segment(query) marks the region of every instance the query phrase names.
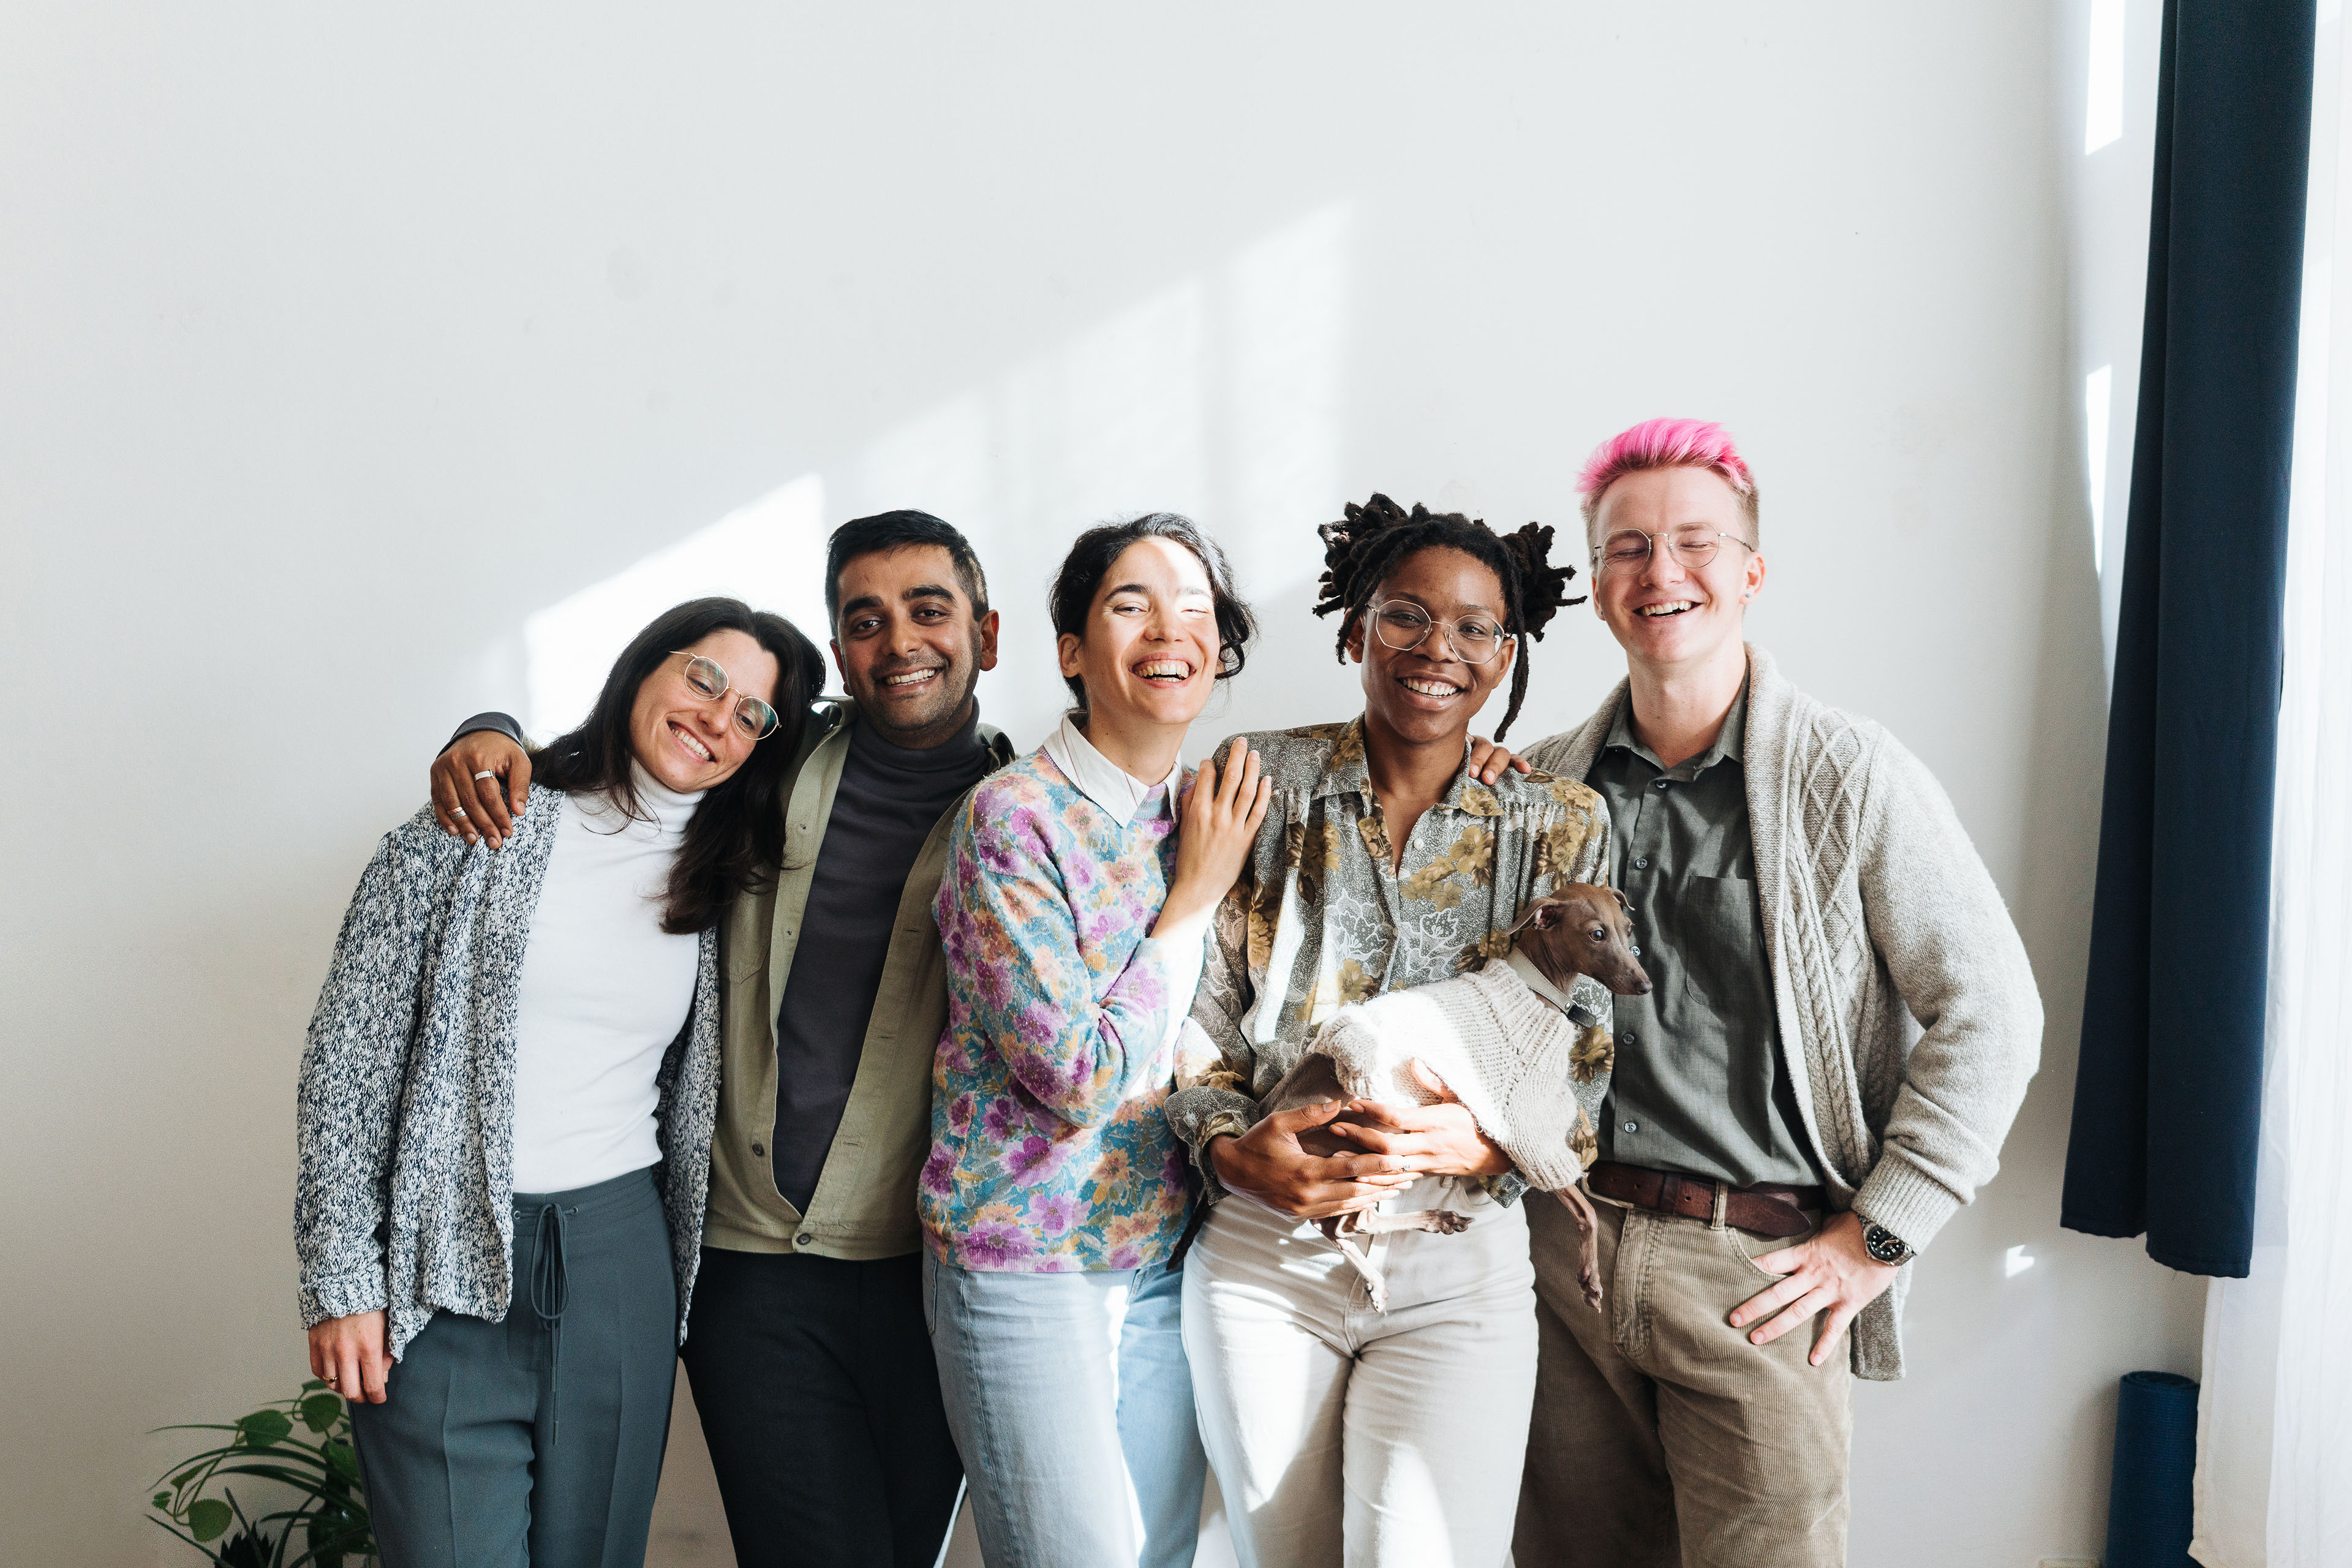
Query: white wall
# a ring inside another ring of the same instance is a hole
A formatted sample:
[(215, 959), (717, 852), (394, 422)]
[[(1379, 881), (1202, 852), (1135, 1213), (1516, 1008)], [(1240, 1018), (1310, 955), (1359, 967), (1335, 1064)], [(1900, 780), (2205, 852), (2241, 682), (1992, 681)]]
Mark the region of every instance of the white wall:
[[(1695, 4), (1198, 8), (814, 6), (9, 7), (0, 18), (0, 463), (8, 796), (0, 819), (6, 1135), (0, 1138), (0, 1508), (11, 1562), (178, 1562), (137, 1515), (147, 1480), (175, 1451), (147, 1427), (235, 1414), (301, 1376), (289, 1242), (291, 1070), (341, 906), (374, 837), (421, 799), (424, 766), (453, 719), (487, 705), (561, 710), (560, 662), (644, 600), (712, 581), (809, 616), (824, 528), (886, 505), (928, 506), (966, 527), (993, 569), (1010, 657), (982, 690), (988, 716), (1033, 742), (1056, 710), (1039, 590), (1067, 536), (1104, 512), (1150, 506), (1193, 510), (1236, 548), (1268, 629), (1215, 729), (1344, 716), (1356, 699), (1309, 602), (1316, 523), (1371, 489), (1573, 527), (1572, 473), (1599, 437), (1662, 411), (1727, 420), (1761, 473), (1772, 580), (1754, 630), (1811, 690), (1888, 722), (1945, 780), (2025, 931), (2050, 1007), (2049, 1048), (1998, 1180), (1917, 1267), (1908, 1382), (1856, 1394), (1854, 1562), (2014, 1565), (2101, 1542), (2113, 1378), (2137, 1365), (2193, 1371), (2199, 1294), (2127, 1247), (2054, 1229), (2088, 915), (2104, 710), (2063, 206), (2082, 125), (2063, 17), (2030, 2), (1923, 8)], [(1579, 719), (1612, 681), (1617, 650), (1581, 610), (1536, 649), (1528, 741)], [(716, 1531), (684, 1468), (666, 1521)]]

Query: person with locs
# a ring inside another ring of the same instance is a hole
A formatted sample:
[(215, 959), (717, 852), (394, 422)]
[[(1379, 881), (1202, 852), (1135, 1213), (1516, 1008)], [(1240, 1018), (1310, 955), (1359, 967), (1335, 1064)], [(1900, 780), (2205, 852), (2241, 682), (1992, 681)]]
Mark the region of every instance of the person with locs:
[(1626, 652), (1629, 676), (1583, 725), (1529, 749), (1531, 765), (1597, 790), (1613, 824), (1617, 879), (1654, 990), (1612, 999), (1619, 1054), (1586, 1186), (1597, 1202), (1605, 1311), (1593, 1313), (1578, 1289), (1579, 1234), (1564, 1211), (1531, 1209), (1542, 1360), (1513, 1551), (1517, 1563), (1608, 1568), (1827, 1568), (1846, 1560), (1851, 1377), (1900, 1377), (1899, 1310), (1910, 1260), (1996, 1171), (1998, 1151), (2037, 1063), (2042, 1014), (2028, 959), (1999, 894), (1935, 778), (1882, 728), (1806, 697), (1742, 634), (1745, 611), (1766, 584), (1755, 480), (1727, 432), (1700, 420), (1655, 419), (1603, 442), (1580, 477), (1596, 611)]
[[(1437, 1101), (1410, 1108), (1342, 1100), (1283, 1110), (1265, 1104), (1324, 1025), (1350, 1004), (1474, 973), (1493, 1012), (1478, 1049), (1501, 1060), (1518, 1044), (1566, 1038), (1596, 1096), (1608, 1072), (1598, 984), (1567, 996), (1512, 952), (1519, 915), (1559, 886), (1604, 879), (1609, 820), (1583, 784), (1505, 771), (1490, 784), (1468, 727), (1492, 694), (1509, 689), (1499, 742), (1525, 697), (1528, 649), (1564, 601), (1572, 567), (1550, 563), (1551, 530), (1533, 523), (1505, 538), (1467, 517), (1402, 509), (1378, 494), (1323, 530), (1327, 566), (1318, 614), (1338, 613), (1339, 656), (1360, 666), (1365, 709), (1353, 721), (1242, 738), (1262, 758), (1272, 797), (1253, 856), (1219, 913), (1187, 1032), (1202, 1034), (1220, 1063), (1168, 1099), (1167, 1118), (1192, 1153), (1212, 1205), (1184, 1262), (1183, 1333), (1203, 1436), (1244, 1568), (1498, 1564), (1507, 1552), (1538, 1354), (1528, 1236), (1516, 1167), (1446, 1085), (1423, 1086)], [(1387, 1221), (1444, 1214), (1444, 1232), (1385, 1224), (1371, 1244), (1385, 1282), (1384, 1307), (1318, 1221), (1379, 1206)], [(1557, 1152), (1580, 1169), (1593, 1131), (1580, 1104), (1559, 1118), (1569, 1145)], [(1564, 1079), (1529, 1092), (1569, 1093)]]
[[(948, 1018), (945, 959), (932, 911), (960, 801), (1013, 754), (1002, 735), (980, 722), (973, 688), (996, 660), (997, 619), (977, 557), (961, 532), (931, 514), (900, 510), (848, 521), (832, 534), (824, 568), (835, 661), (850, 700), (820, 704), (782, 788), (779, 868), (730, 903), (719, 929), (722, 1058), (700, 1274), (684, 1357), (740, 1568), (933, 1568), (952, 1524), (962, 1478), (924, 1320), (915, 1187), (929, 1145), (932, 1058)], [(530, 775), (513, 721), (496, 713), (468, 721), (432, 769), (435, 805), (445, 829), (500, 842)]]
[(387, 1568), (469, 1563), (590, 1568), (644, 1561), (666, 1444), (679, 1344), (695, 1295), (719, 1066), (718, 923), (774, 852), (780, 793), (824, 673), (817, 649), (786, 620), (710, 597), (668, 610), (630, 641), (583, 725), (535, 754), (537, 778), (508, 825), (505, 854), (447, 837), (424, 810), (385, 837), (352, 898), (303, 1053), (298, 1106), (297, 1249), (313, 1371), (347, 1399), (375, 1542)]
[(1193, 1561), (1206, 1468), (1181, 1332), (1181, 1278), (1168, 1267), (1189, 1210), (1182, 1152), (1161, 1110), (1170, 1091), (1214, 1065), (1213, 1053), (1179, 1059), (1211, 917), (1252, 848), (1269, 793), (1245, 745), (1185, 776), (1179, 748), (1218, 683), (1240, 672), (1253, 626), (1221, 549), (1189, 519), (1163, 511), (1088, 529), (1073, 545), (1049, 593), (1061, 669), (1076, 705), (1040, 749), (983, 782), (957, 817), (936, 910), (949, 961), (950, 1018), (933, 1076), (932, 1150), (920, 1181), (928, 1310), (950, 1421), (968, 1468), (977, 1533), (985, 1560), (1003, 1568), (1181, 1568)]

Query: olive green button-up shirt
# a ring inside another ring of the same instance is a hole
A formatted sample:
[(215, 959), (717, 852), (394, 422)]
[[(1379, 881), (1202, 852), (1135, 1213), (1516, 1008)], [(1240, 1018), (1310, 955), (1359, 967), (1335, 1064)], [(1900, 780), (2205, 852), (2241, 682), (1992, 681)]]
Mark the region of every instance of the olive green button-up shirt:
[(1613, 997), (1616, 1069), (1600, 1127), (1600, 1158), (1746, 1186), (1761, 1182), (1810, 1186), (1821, 1183), (1782, 1053), (1761, 923), (1742, 757), (1748, 697), (1744, 685), (1712, 747), (1668, 770), (1636, 736), (1623, 703), (1585, 780), (1609, 806), (1616, 876), (1654, 991), (1646, 997)]

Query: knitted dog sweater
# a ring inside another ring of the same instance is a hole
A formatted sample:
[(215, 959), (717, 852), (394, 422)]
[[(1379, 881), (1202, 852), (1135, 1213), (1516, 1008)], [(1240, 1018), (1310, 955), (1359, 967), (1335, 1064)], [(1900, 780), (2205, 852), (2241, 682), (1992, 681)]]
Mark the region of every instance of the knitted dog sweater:
[[(1354, 1096), (1392, 1103), (1431, 1104), (1437, 1098), (1415, 1081), (1407, 1065), (1417, 1058), (1469, 1110), (1483, 1132), (1507, 1152), (1528, 1184), (1552, 1193), (1573, 1185), (1598, 1152), (1591, 1121), (1605, 1083), (1577, 1084), (1570, 1059), (1580, 1031), (1559, 1009), (1532, 991), (1505, 963), (1492, 962), (1482, 970), (1443, 982), (1395, 992), (1340, 1010), (1321, 1027), (1307, 1049), (1329, 1058), (1342, 1085)], [(1578, 1089), (1592, 1095), (1594, 1104), (1585, 1104)]]

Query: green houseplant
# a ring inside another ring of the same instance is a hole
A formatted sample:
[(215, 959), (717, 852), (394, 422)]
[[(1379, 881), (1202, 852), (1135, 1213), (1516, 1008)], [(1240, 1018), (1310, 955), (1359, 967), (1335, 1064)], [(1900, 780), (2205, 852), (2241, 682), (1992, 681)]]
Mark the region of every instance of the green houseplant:
[[(341, 1398), (314, 1378), (292, 1398), (267, 1405), (230, 1424), (191, 1424), (158, 1429), (228, 1433), (227, 1440), (184, 1460), (163, 1479), (151, 1500), (158, 1526), (193, 1546), (222, 1568), (353, 1568), (375, 1563), (375, 1550), (351, 1436), (349, 1412)], [(229, 1477), (249, 1477), (278, 1483), (300, 1494), (294, 1505), (250, 1518), (226, 1486)]]

